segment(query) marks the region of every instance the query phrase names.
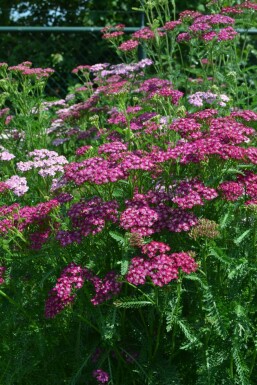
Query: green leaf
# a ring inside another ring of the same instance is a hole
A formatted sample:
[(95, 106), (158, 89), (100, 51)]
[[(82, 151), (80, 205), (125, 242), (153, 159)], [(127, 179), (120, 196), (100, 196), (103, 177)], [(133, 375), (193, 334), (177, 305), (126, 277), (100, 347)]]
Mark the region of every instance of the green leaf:
[(227, 256), (220, 248), (216, 247), (215, 248), (211, 248), (209, 251), (209, 255), (213, 256), (220, 261), (224, 263), (229, 265), (231, 262), (230, 258), (227, 257)]
[(144, 9), (142, 8), (132, 7), (132, 10), (142, 12), (144, 12)]
[(220, 228), (223, 229), (224, 229), (229, 221), (230, 214), (229, 212), (225, 214), (220, 223)]
[(124, 237), (119, 233), (118, 232), (110, 231), (109, 234), (111, 237), (123, 246), (125, 245), (125, 241), (126, 241)]
[(121, 274), (122, 276), (126, 275), (127, 271), (128, 271), (129, 261), (127, 260), (122, 260), (121, 263)]
[(116, 198), (123, 197), (124, 195), (124, 190), (120, 189), (121, 188), (117, 188), (114, 190), (112, 195)]
[(153, 303), (144, 299), (136, 298), (133, 300), (132, 301), (130, 297), (126, 298), (121, 298), (113, 303), (116, 307), (123, 308), (138, 308), (148, 306), (153, 306)]
[(247, 230), (241, 234), (238, 238), (234, 239), (234, 242), (237, 246), (243, 241), (245, 237), (247, 237), (251, 230), (252, 229), (249, 229)]
[(184, 320), (178, 320), (178, 322), (177, 323), (180, 328), (187, 339), (190, 343), (192, 345), (196, 344), (198, 341), (198, 340), (192, 329), (190, 327), (188, 323)]

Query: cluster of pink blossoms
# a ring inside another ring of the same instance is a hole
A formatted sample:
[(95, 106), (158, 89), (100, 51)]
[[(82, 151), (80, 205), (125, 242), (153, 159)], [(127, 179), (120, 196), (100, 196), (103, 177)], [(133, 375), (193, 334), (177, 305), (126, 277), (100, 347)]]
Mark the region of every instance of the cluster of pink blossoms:
[(63, 247), (71, 243), (75, 242), (80, 243), (83, 237), (85, 237), (91, 234), (94, 235), (102, 231), (107, 221), (117, 222), (118, 210), (118, 205), (116, 201), (103, 202), (101, 198), (97, 197), (87, 201), (86, 200), (78, 202), (72, 205), (68, 213), (68, 217), (70, 218), (72, 226), (72, 230), (62, 230), (58, 231), (56, 238)]
[(239, 14), (243, 13), (247, 10), (251, 10), (256, 11), (257, 9), (257, 4), (247, 0), (246, 1), (240, 4), (236, 4), (235, 6), (227, 7), (222, 8), (221, 12), (226, 14)]
[(152, 241), (142, 247), (142, 253), (148, 256), (136, 257), (132, 258), (126, 278), (128, 282), (136, 286), (141, 284), (145, 284), (147, 277), (150, 277), (154, 285), (161, 287), (169, 283), (173, 280), (178, 279), (179, 269), (180, 267), (185, 273), (189, 274), (197, 270), (197, 264), (189, 253), (181, 252), (179, 253), (165, 254), (170, 251), (170, 247), (165, 243)]
[(8, 189), (12, 190), (15, 195), (19, 196), (23, 196), (29, 189), (29, 188), (27, 185), (27, 181), (25, 177), (21, 177), (17, 175), (13, 175), (13, 176), (5, 181), (5, 184), (10, 188)]
[(175, 197), (171, 199), (175, 203), (182, 209), (188, 209), (193, 207), (196, 205), (204, 205), (204, 200), (212, 200), (218, 196), (218, 193), (212, 188), (206, 187), (203, 183), (196, 179), (189, 181), (182, 181), (174, 188), (175, 192)]
[(94, 287), (95, 293), (94, 297), (90, 300), (93, 305), (98, 305), (112, 298), (114, 294), (115, 295), (116, 295), (120, 292), (122, 285), (122, 283), (118, 281), (118, 277), (116, 273), (112, 271), (111, 271), (102, 279), (96, 276), (92, 277), (90, 280)]
[(2, 193), (10, 189), (8, 185), (6, 183), (2, 182), (0, 182), (0, 193)]
[(105, 39), (112, 40), (117, 38), (123, 35), (124, 35), (124, 31), (125, 25), (123, 24), (118, 24), (114, 26), (112, 26), (110, 25), (103, 28), (101, 31), (103, 34), (102, 38)]
[[(235, 23), (234, 19), (228, 16), (221, 14), (203, 15), (200, 13), (191, 14), (190, 11), (184, 11), (188, 13), (180, 14), (180, 20), (184, 22), (187, 21), (192, 22), (188, 29), (188, 32), (184, 32), (180, 33), (177, 37), (178, 42), (188, 41), (194, 38), (198, 38), (206, 42), (211, 41), (215, 39), (219, 42), (224, 41), (233, 40), (238, 34), (235, 29), (231, 26)], [(221, 28), (218, 31), (217, 28)]]
[(62, 271), (61, 275), (57, 280), (57, 282), (53, 289), (49, 292), (48, 298), (45, 305), (45, 318), (53, 318), (66, 307), (73, 302), (76, 296), (75, 290), (82, 288), (86, 280), (92, 283), (95, 291), (95, 296), (91, 299), (92, 305), (98, 305), (112, 298), (112, 296), (117, 294), (120, 292), (122, 284), (118, 280), (117, 274), (111, 271), (102, 279), (96, 276), (88, 269), (75, 264), (76, 263), (71, 263)]
[(43, 177), (51, 176), (52, 177), (59, 173), (63, 173), (64, 170), (63, 165), (68, 163), (67, 159), (63, 156), (59, 156), (58, 152), (52, 151), (45, 149), (41, 149), (39, 150), (35, 150), (29, 153), (29, 155), (33, 159), (30, 161), (17, 163), (17, 167), (21, 172), (25, 172), (34, 169), (39, 169), (38, 174)]
[(104, 384), (102, 383), (106, 383), (108, 382), (110, 378), (109, 374), (101, 369), (97, 369), (93, 371), (93, 376), (98, 382), (99, 383)]
[(5, 147), (0, 146), (0, 160), (5, 161), (9, 161), (15, 158), (15, 155), (11, 154), (9, 151), (4, 148)]
[(47, 299), (45, 307), (45, 318), (53, 318), (57, 314), (63, 310), (67, 305), (73, 302), (75, 298), (74, 289), (80, 289), (83, 285), (86, 278), (91, 278), (91, 273), (86, 269), (71, 262), (62, 272), (60, 278), (57, 279), (57, 282), (53, 289), (50, 292)]
[(189, 96), (188, 99), (189, 103), (197, 107), (201, 107), (205, 104), (203, 103), (212, 104), (216, 102), (217, 102), (218, 106), (225, 107), (227, 102), (230, 100), (228, 96), (224, 94), (220, 94), (220, 95), (207, 91), (209, 92), (197, 92)]
[(257, 113), (253, 111), (249, 110), (236, 110), (238, 111), (233, 111), (230, 115), (231, 117), (240, 118), (246, 121), (257, 121)]
[(179, 101), (183, 96), (183, 92), (173, 89), (172, 82), (170, 81), (157, 78), (150, 78), (152, 79), (148, 79), (141, 83), (140, 88), (139, 86), (139, 91), (145, 93), (147, 99), (151, 99), (152, 98), (156, 95), (169, 98), (172, 103), (172, 104), (177, 105)]
[(252, 172), (248, 171), (243, 175), (238, 176), (236, 181), (229, 181), (223, 182), (219, 185), (219, 189), (222, 193), (225, 199), (229, 201), (235, 201), (241, 197), (247, 196), (251, 199), (245, 202), (246, 205), (253, 204), (257, 204), (257, 175)]
[(76, 155), (80, 156), (85, 154), (86, 152), (92, 148), (93, 147), (89, 145), (85, 145), (85, 146), (80, 147), (76, 149)]
[(27, 61), (25, 62), (23, 62), (15, 66), (8, 67), (8, 70), (12, 72), (17, 72), (22, 74), (23, 75), (28, 76), (32, 76), (38, 78), (36, 79), (47, 78), (54, 73), (54, 70), (50, 68), (31, 68), (32, 64), (31, 62)]
[(127, 179), (128, 175), (124, 170), (118, 163), (114, 161), (110, 161), (99, 157), (92, 157), (94, 158), (87, 159), (79, 163), (76, 162), (68, 164), (65, 168), (65, 172), (64, 175), (67, 181), (73, 181), (76, 185), (80, 185), (86, 182), (97, 184), (103, 184), (117, 181), (123, 179)]
[(150, 191), (148, 194), (135, 194), (133, 199), (127, 202), (127, 208), (122, 213), (120, 217), (120, 226), (126, 230), (130, 231), (132, 233), (136, 233), (142, 236), (148, 236), (166, 229), (172, 232), (176, 232), (189, 231), (191, 227), (197, 224), (197, 217), (192, 213), (180, 208), (174, 208), (165, 204), (164, 201), (171, 201), (170, 197), (162, 193)]
[[(118, 76), (116, 75), (127, 77), (129, 78), (140, 72), (145, 68), (153, 64), (153, 62), (151, 59), (145, 58), (147, 59), (143, 59), (136, 63), (132, 63), (128, 64), (123, 63), (112, 65), (107, 69), (100, 70), (99, 69), (101, 78), (108, 78), (112, 76)], [(120, 80), (119, 77), (118, 80)]]
[(6, 267), (4, 266), (0, 266), (0, 285), (4, 283), (5, 281), (4, 276), (6, 269)]
[(136, 49), (138, 47), (139, 43), (138, 41), (130, 39), (131, 40), (128, 40), (122, 43), (118, 48), (119, 50), (124, 51), (132, 51)]
[(0, 216), (5, 218), (0, 220), (0, 233), (6, 234), (8, 230), (16, 228), (20, 231), (23, 231), (32, 225), (41, 225), (45, 223), (47, 224), (49, 219), (49, 215), (55, 208), (59, 206), (59, 202), (54, 199), (49, 201), (37, 204), (37, 205), (32, 207), (26, 206), (21, 208), (19, 204), (13, 204), (9, 206), (0, 206)]

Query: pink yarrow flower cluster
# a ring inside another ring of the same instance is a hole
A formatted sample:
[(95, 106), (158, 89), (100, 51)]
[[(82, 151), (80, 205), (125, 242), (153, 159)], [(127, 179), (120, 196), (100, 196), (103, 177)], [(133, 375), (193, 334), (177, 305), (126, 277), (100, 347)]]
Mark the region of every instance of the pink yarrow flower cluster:
[(180, 20), (185, 21), (193, 21), (189, 27), (188, 32), (184, 32), (180, 33), (177, 37), (177, 41), (180, 42), (188, 41), (194, 38), (198, 38), (206, 42), (211, 41), (215, 39), (219, 42), (233, 40), (238, 34), (234, 28), (230, 25), (234, 25), (235, 21), (234, 19), (230, 17), (223, 14), (203, 15), (199, 13), (193, 14), (193, 17), (191, 16), (190, 11), (185, 11), (184, 15), (180, 16)]
[(11, 229), (16, 229), (21, 232), (31, 227), (31, 225), (39, 226), (44, 225), (49, 223), (51, 211), (55, 209), (60, 203), (54, 199), (49, 201), (40, 203), (35, 206), (26, 206), (22, 207), (18, 204), (13, 204), (9, 206), (4, 206), (0, 207), (0, 216), (5, 218), (0, 220), (0, 233), (5, 234)]
[(10, 189), (8, 185), (4, 182), (0, 182), (0, 193), (4, 193), (6, 191)]
[(101, 78), (105, 78), (107, 79), (113, 76), (125, 76), (129, 78), (139, 73), (145, 68), (153, 64), (153, 62), (151, 59), (145, 58), (147, 59), (143, 59), (136, 63), (132, 63), (128, 64), (122, 63), (114, 65), (111, 65), (108, 69), (104, 69), (100, 70), (99, 69)]
[(131, 40), (128, 40), (122, 43), (118, 48), (119, 50), (124, 51), (132, 51), (136, 49), (138, 47), (139, 43), (138, 41), (130, 39)]
[(204, 205), (206, 200), (212, 200), (218, 196), (218, 193), (212, 188), (206, 187), (203, 183), (196, 179), (189, 181), (185, 181), (179, 182), (178, 186), (174, 187), (174, 191), (175, 197), (171, 199), (175, 203), (180, 207), (184, 209), (190, 209), (196, 205)]
[(51, 176), (52, 177), (59, 173), (63, 173), (64, 170), (63, 165), (68, 163), (67, 159), (63, 156), (60, 156), (56, 151), (50, 151), (46, 149), (41, 149), (39, 150), (35, 150), (29, 153), (29, 156), (32, 157), (31, 161), (17, 163), (17, 167), (21, 172), (25, 172), (34, 169), (39, 169), (38, 174), (43, 177)]
[(93, 371), (93, 377), (97, 380), (99, 384), (103, 384), (108, 382), (110, 378), (109, 374), (101, 369), (97, 369)]
[(74, 301), (75, 297), (75, 290), (82, 288), (83, 285), (86, 278), (91, 278), (91, 273), (86, 269), (78, 265), (71, 263), (62, 271), (61, 275), (53, 289), (49, 293), (48, 298), (45, 305), (45, 318), (53, 318), (59, 313), (68, 305)]
[(90, 281), (93, 285), (94, 286), (95, 294), (93, 298), (91, 300), (92, 304), (96, 306), (112, 298), (114, 294), (115, 295), (116, 295), (120, 292), (122, 285), (122, 283), (118, 281), (118, 276), (115, 272), (111, 271), (102, 279), (96, 276), (91, 278)]
[(197, 224), (197, 217), (192, 213), (180, 208), (174, 208), (165, 204), (165, 200), (170, 202), (171, 198), (166, 194), (150, 191), (146, 194), (135, 194), (133, 199), (127, 202), (127, 208), (122, 213), (120, 217), (120, 226), (126, 230), (130, 231), (132, 233), (136, 233), (142, 236), (148, 236), (166, 229), (172, 232), (176, 232), (189, 231), (191, 227)]
[(47, 78), (56, 71), (50, 68), (31, 68), (32, 64), (31, 62), (24, 62), (15, 66), (8, 67), (8, 70), (12, 72), (20, 72), (22, 75), (36, 77), (38, 80), (42, 78)]
[(5, 184), (12, 190), (15, 195), (19, 196), (23, 196), (29, 189), (29, 188), (27, 185), (27, 181), (25, 177), (21, 177), (17, 175), (13, 175), (13, 176), (5, 181)]
[(136, 286), (145, 284), (147, 277), (151, 278), (153, 284), (161, 287), (168, 284), (173, 280), (178, 279), (179, 269), (183, 270), (187, 275), (197, 270), (197, 264), (189, 253), (182, 252), (178, 253), (166, 254), (170, 251), (170, 247), (165, 243), (153, 241), (141, 248), (142, 252), (146, 256), (138, 257), (134, 257), (131, 261), (128, 272), (126, 277), (127, 281)]
[(229, 201), (235, 201), (242, 197), (248, 197), (251, 199), (247, 201), (246, 200), (245, 204), (252, 204), (248, 202), (257, 201), (257, 175), (252, 172), (248, 171), (243, 175), (238, 176), (236, 181), (230, 181), (222, 182), (217, 188), (222, 192), (222, 196)]
[(240, 118), (246, 121), (257, 121), (257, 113), (253, 111), (249, 110), (236, 110), (238, 111), (233, 111), (230, 115), (231, 117)]
[(207, 92), (197, 92), (189, 96), (188, 99), (189, 103), (197, 107), (201, 107), (205, 104), (203, 103), (212, 104), (216, 102), (219, 106), (224, 107), (225, 107), (227, 102), (230, 100), (228, 96), (224, 94), (216, 94), (209, 91)]
[(75, 300), (76, 294), (75, 295), (77, 289), (81, 289), (86, 281), (90, 282), (94, 285), (95, 294), (91, 301), (94, 306), (98, 305), (112, 298), (112, 297), (120, 292), (122, 284), (118, 280), (118, 275), (111, 270), (103, 279), (101, 279), (88, 269), (80, 266), (72, 262), (68, 266), (64, 268), (53, 289), (49, 293), (45, 306), (45, 317), (50, 319), (54, 317)]
[(2, 285), (5, 281), (4, 276), (6, 269), (6, 267), (4, 266), (0, 266), (0, 285)]
[(5, 161), (9, 161), (15, 158), (15, 155), (14, 155), (4, 148), (5, 147), (0, 146), (0, 160)]
[(116, 201), (103, 202), (100, 197), (96, 197), (92, 199), (87, 201), (83, 200), (77, 203), (73, 204), (68, 212), (68, 216), (71, 221), (72, 229), (68, 231), (69, 230), (59, 230), (57, 234), (56, 238), (63, 247), (71, 243), (75, 242), (80, 243), (83, 237), (85, 237), (91, 234), (94, 235), (102, 231), (107, 221), (116, 222), (118, 214), (118, 205)]

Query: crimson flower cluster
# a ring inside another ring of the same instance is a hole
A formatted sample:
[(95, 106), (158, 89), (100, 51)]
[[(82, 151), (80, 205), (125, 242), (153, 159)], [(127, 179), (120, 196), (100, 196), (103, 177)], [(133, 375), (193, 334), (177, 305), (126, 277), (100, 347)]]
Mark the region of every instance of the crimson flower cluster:
[(196, 179), (189, 181), (183, 181), (179, 183), (177, 187), (175, 187), (175, 197), (171, 200), (183, 209), (193, 208), (195, 205), (204, 205), (204, 200), (212, 200), (218, 196), (218, 193), (212, 188), (206, 187), (203, 183)]
[(93, 371), (93, 377), (98, 381), (99, 385), (100, 383), (103, 384), (108, 382), (110, 377), (109, 374), (101, 369), (97, 369)]
[(57, 283), (49, 293), (45, 306), (45, 318), (53, 318), (66, 307), (73, 302), (76, 296), (76, 290), (81, 289), (86, 281), (91, 282), (93, 285), (95, 293), (91, 300), (92, 304), (96, 306), (112, 298), (112, 296), (117, 294), (120, 292), (122, 284), (118, 280), (117, 274), (112, 271), (108, 272), (106, 276), (102, 279), (95, 275), (88, 269), (80, 266), (72, 262), (67, 266), (63, 270), (60, 277), (57, 279)]
[(146, 95), (147, 99), (150, 99), (157, 95), (164, 97), (168, 97), (172, 104), (177, 105), (179, 101), (183, 96), (183, 92), (176, 90), (173, 89), (172, 82), (170, 81), (157, 78), (150, 78), (152, 79), (148, 79), (141, 83), (139, 90), (140, 92), (144, 92)]
[(172, 232), (176, 232), (189, 231), (191, 227), (197, 223), (197, 217), (192, 213), (180, 208), (174, 208), (167, 205), (158, 199), (171, 200), (163, 194), (156, 192), (151, 192), (145, 195), (141, 194), (136, 194), (132, 200), (126, 202), (128, 207), (122, 213), (120, 217), (120, 226), (126, 230), (130, 231), (132, 233), (136, 233), (142, 236), (148, 236), (166, 229)]
[(80, 243), (83, 237), (85, 237), (91, 234), (94, 235), (102, 231), (107, 221), (116, 222), (118, 213), (118, 205), (116, 201), (103, 202), (100, 197), (96, 197), (92, 199), (87, 201), (83, 200), (77, 203), (73, 204), (68, 212), (68, 216), (71, 220), (72, 230), (59, 230), (57, 234), (56, 238), (63, 247), (74, 242)]
[(153, 241), (145, 245), (140, 249), (145, 256), (137, 257), (132, 258), (126, 278), (128, 282), (136, 286), (143, 284), (145, 284), (147, 276), (151, 278), (153, 284), (161, 287), (169, 283), (173, 280), (178, 279), (179, 269), (188, 274), (197, 270), (197, 264), (189, 253), (181, 252), (179, 253), (165, 254), (170, 251), (170, 247), (165, 243)]
[(75, 298), (74, 290), (82, 288), (83, 285), (86, 278), (91, 278), (91, 273), (86, 269), (78, 265), (72, 263), (63, 269), (60, 278), (57, 279), (57, 282), (53, 289), (49, 293), (48, 298), (45, 305), (45, 318), (52, 318), (56, 316), (60, 312), (69, 304), (73, 302)]
[(0, 220), (0, 232), (4, 234), (9, 230), (17, 228), (19, 231), (23, 231), (31, 225), (39, 225), (45, 222), (46, 224), (48, 221), (50, 212), (54, 209), (59, 206), (59, 202), (53, 198), (52, 200), (45, 202), (40, 203), (35, 206), (25, 206), (21, 208), (19, 204), (13, 204), (9, 206), (2, 206), (0, 209), (0, 216), (5, 218)]
[(4, 276), (6, 269), (6, 267), (4, 266), (0, 266), (0, 285), (4, 283), (5, 281)]
[(250, 171), (242, 175), (238, 176), (236, 181), (230, 181), (222, 182), (218, 187), (222, 193), (224, 198), (229, 201), (235, 201), (243, 196), (251, 198), (245, 202), (246, 205), (251, 204), (256, 204), (257, 198), (257, 175)]

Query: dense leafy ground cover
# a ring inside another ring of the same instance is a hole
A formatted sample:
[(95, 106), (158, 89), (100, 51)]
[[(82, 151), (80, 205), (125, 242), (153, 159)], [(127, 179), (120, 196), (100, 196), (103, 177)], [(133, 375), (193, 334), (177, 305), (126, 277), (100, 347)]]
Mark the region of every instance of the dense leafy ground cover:
[[(113, 30), (105, 29), (103, 36), (116, 46), (126, 62), (116, 65), (106, 63), (78, 66), (74, 71), (81, 81), (63, 100), (45, 100), (43, 91), (52, 69), (33, 68), (29, 61), (10, 68), (5, 62), (0, 65), (1, 80), (0, 215), (0, 270), (1, 320), (0, 383), (7, 385), (101, 384), (208, 385), (247, 385), (256, 383), (257, 322), (256, 294), (257, 190), (257, 157), (256, 66), (250, 65), (255, 53), (246, 35), (241, 38), (234, 27), (252, 26), (256, 20), (256, 5), (250, 2), (223, 8), (215, 1), (208, 14), (189, 11), (182, 12), (178, 20), (173, 20), (168, 2), (146, 3), (144, 10), (148, 18), (149, 26), (133, 35), (128, 41), (123, 41), (123, 26), (119, 25)], [(137, 62), (133, 61), (138, 45), (143, 45), (147, 58)]]

